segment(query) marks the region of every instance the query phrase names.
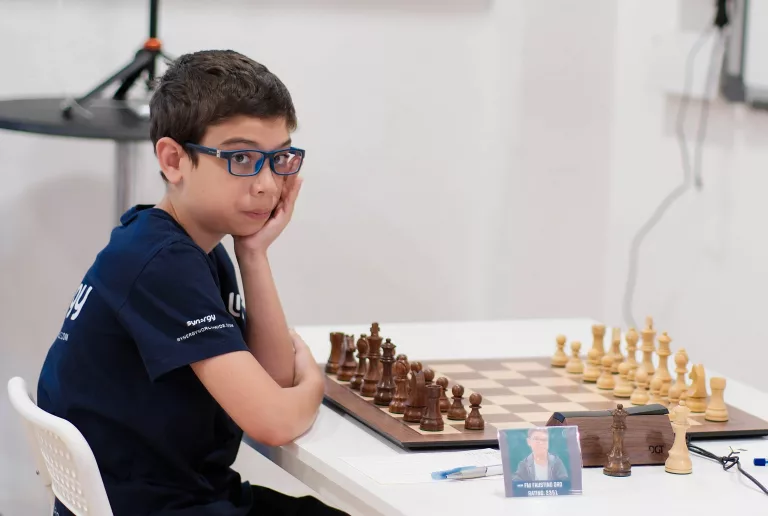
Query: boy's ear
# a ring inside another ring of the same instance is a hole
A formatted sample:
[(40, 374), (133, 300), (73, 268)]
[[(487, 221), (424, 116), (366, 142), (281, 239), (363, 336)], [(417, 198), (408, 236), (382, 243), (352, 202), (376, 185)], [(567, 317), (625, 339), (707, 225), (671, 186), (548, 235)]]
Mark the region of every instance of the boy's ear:
[(156, 144), (155, 150), (160, 167), (168, 183), (177, 184), (181, 181), (182, 177), (181, 163), (187, 157), (183, 148), (174, 139), (167, 137), (162, 137)]

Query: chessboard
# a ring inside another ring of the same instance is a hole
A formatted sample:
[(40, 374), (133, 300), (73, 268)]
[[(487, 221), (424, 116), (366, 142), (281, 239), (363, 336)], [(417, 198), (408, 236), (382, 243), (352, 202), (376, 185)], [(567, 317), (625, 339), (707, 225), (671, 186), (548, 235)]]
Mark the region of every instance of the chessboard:
[[(571, 342), (570, 354), (565, 353), (565, 336), (555, 336), (555, 355), (546, 357), (416, 361), (404, 354), (395, 354), (395, 344), (381, 336), (378, 323), (372, 324), (370, 333), (357, 337), (339, 332), (330, 333), (331, 349), (328, 361), (320, 365), (325, 373), (325, 403), (353, 418), (402, 448), (412, 450), (419, 449), (493, 447), (498, 445), (498, 430), (546, 426), (552, 415), (612, 410), (621, 402), (627, 407), (656, 404), (671, 408), (684, 400), (690, 409), (688, 436), (691, 440), (721, 437), (736, 438), (768, 435), (768, 422), (727, 404), (724, 400), (724, 379), (711, 378), (712, 395), (707, 392), (703, 366), (695, 363), (688, 374), (686, 350), (678, 350), (673, 364), (676, 380), (667, 370), (667, 359), (671, 354), (666, 333), (660, 335), (658, 350), (653, 342), (656, 335), (650, 317), (641, 335), (631, 329), (626, 334), (627, 354), (622, 353), (615, 328), (610, 349), (604, 348), (605, 326), (593, 326), (593, 344), (584, 362), (580, 353), (581, 342)], [(644, 354), (639, 361), (635, 355), (638, 350)], [(643, 346), (636, 346), (641, 337)]]

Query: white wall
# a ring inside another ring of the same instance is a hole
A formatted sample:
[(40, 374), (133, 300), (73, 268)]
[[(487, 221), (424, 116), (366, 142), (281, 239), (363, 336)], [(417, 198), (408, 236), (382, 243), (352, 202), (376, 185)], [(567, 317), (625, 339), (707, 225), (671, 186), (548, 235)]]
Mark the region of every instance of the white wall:
[[(283, 78), (294, 94), (302, 125), (296, 139), (309, 150), (306, 182), (295, 221), (271, 254), (281, 293), (292, 324), (525, 317), (588, 316), (626, 327), (621, 310), (631, 237), (667, 192), (683, 178), (673, 124), (679, 100), (659, 89), (660, 41), (670, 34), (694, 30), (710, 19), (711, 1), (596, 2), (485, 0), (273, 0), (256, 2), (163, 1), (160, 32), (168, 51), (176, 55), (199, 48), (232, 47), (263, 61)], [(761, 317), (768, 277), (764, 236), (768, 115), (715, 101), (704, 156), (704, 189), (681, 198), (647, 239), (642, 251), (633, 313), (639, 324), (647, 313), (696, 361), (768, 390), (762, 344), (768, 336)], [(21, 374), (35, 382), (41, 362), (81, 276), (108, 237), (113, 211), (113, 145), (0, 131), (0, 342), (2, 375)], [(131, 57), (145, 36), (145, 4), (81, 0), (0, 0), (0, 43), (5, 49), (24, 39), (25, 51), (0, 54), (0, 96), (81, 94)], [(31, 514), (40, 503), (31, 500), (25, 480), (0, 467), (0, 513)], [(149, 146), (144, 146), (136, 202), (155, 202), (163, 192)], [(16, 425), (0, 428), (0, 455), (9, 465), (24, 458)], [(694, 131), (699, 105), (692, 102), (689, 135)], [(4, 421), (10, 412), (3, 398), (0, 413)]]
[[(748, 111), (741, 106), (716, 101), (711, 104), (708, 134), (703, 153), (703, 190), (691, 190), (676, 203), (646, 239), (641, 251), (633, 314), (639, 325), (647, 314), (655, 318), (658, 331), (670, 331), (673, 350), (684, 345), (693, 361), (768, 390), (768, 378), (764, 373), (768, 327), (764, 323), (768, 278), (766, 233), (768, 177), (765, 172), (768, 161), (768, 113)], [(711, 19), (711, 2), (683, 2), (653, 1), (619, 3), (616, 48), (617, 55), (613, 161), (611, 167), (611, 204), (606, 265), (605, 318), (610, 324), (624, 324), (622, 306), (631, 238), (669, 191), (681, 183), (683, 175), (679, 148), (674, 131), (679, 99), (658, 89), (659, 77), (654, 75), (662, 42), (671, 34), (696, 30)], [(691, 101), (686, 129), (692, 150), (701, 103)], [(709, 54), (703, 51), (695, 62), (699, 71), (708, 65)]]
[[(174, 0), (162, 2), (161, 37), (172, 55), (208, 47), (235, 48), (267, 64), (287, 83), (295, 98), (301, 126), (295, 141), (307, 148), (306, 183), (293, 224), (271, 253), (279, 288), (292, 324), (527, 317), (578, 316), (598, 317), (602, 308), (605, 234), (607, 230), (614, 68), (615, 6), (611, 0), (592, 2), (587, 10), (565, 0), (527, 2), (507, 0), (292, 0), (207, 2)], [(106, 241), (113, 220), (113, 144), (0, 132), (0, 307), (1, 375), (23, 374), (34, 386), (41, 362), (80, 278)], [(132, 57), (146, 32), (145, 2), (99, 2), (95, 0), (0, 0), (0, 44), (7, 49), (24, 40), (25, 50), (0, 54), (0, 97), (82, 94)], [(32, 514), (26, 482), (5, 469), (0, 472), (0, 513)], [(143, 148), (135, 202), (155, 202), (163, 192), (148, 144)], [(5, 425), (0, 436), (0, 455), (11, 464), (24, 458), (16, 425)], [(9, 408), (3, 399), (0, 414), (6, 418)]]

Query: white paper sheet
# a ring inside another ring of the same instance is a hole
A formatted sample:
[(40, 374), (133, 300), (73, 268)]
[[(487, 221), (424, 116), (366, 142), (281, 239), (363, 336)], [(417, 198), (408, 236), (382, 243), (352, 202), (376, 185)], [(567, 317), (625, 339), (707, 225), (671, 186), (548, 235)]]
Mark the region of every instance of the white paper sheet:
[[(464, 466), (485, 466), (502, 464), (499, 449), (484, 449), (453, 452), (415, 452), (385, 457), (375, 456), (342, 457), (340, 458), (375, 481), (382, 484), (412, 484), (445, 481), (432, 479), (431, 474), (437, 471), (441, 471)], [(463, 482), (478, 480), (492, 480), (503, 481), (503, 475), (461, 481)]]

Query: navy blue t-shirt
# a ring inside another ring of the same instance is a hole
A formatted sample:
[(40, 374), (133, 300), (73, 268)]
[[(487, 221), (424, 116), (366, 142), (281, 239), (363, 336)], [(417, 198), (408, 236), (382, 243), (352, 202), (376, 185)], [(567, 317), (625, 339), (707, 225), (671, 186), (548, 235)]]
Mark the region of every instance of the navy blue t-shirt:
[[(47, 355), (38, 384), (38, 406), (74, 424), (83, 434), (95, 454), (115, 516), (179, 515), (245, 515), (252, 504), (251, 488), (232, 469), (243, 433), (201, 384), (189, 365), (206, 358), (248, 348), (245, 341), (245, 311), (232, 262), (221, 244), (207, 255), (166, 211), (147, 206), (137, 206), (126, 212), (77, 289), (59, 333)], [(58, 502), (58, 515), (71, 514)]]

